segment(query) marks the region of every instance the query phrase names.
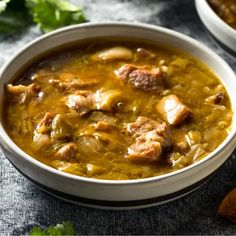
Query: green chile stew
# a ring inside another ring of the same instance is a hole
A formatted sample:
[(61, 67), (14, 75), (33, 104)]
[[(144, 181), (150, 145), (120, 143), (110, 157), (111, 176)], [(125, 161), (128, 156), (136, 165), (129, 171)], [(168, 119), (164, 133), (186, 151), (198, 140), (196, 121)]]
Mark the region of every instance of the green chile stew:
[(232, 114), (230, 99), (223, 85), (209, 68), (196, 59), (180, 51), (163, 46), (126, 40), (101, 39), (79, 45), (75, 48), (52, 54), (41, 60), (12, 82), (6, 85), (5, 102), (4, 110), (5, 114), (5, 127), (12, 140), (23, 150), (34, 158), (58, 170), (76, 175), (100, 179), (119, 180), (146, 178), (160, 175), (180, 169), (200, 160), (210, 153), (223, 142), (231, 128)]

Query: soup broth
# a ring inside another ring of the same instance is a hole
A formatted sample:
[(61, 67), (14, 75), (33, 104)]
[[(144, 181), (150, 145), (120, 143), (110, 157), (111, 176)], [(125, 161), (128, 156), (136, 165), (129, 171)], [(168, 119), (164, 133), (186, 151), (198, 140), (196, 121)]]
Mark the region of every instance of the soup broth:
[(23, 150), (34, 158), (58, 170), (80, 176), (102, 179), (119, 180), (146, 178), (160, 175), (174, 171), (195, 163), (205, 157), (222, 143), (230, 130), (232, 115), (230, 99), (223, 85), (212, 71), (205, 65), (196, 59), (178, 50), (145, 42), (137, 42), (130, 40), (99, 39), (50, 55), (39, 61), (12, 82), (6, 85), (4, 110), (5, 114), (5, 127), (12, 140)]

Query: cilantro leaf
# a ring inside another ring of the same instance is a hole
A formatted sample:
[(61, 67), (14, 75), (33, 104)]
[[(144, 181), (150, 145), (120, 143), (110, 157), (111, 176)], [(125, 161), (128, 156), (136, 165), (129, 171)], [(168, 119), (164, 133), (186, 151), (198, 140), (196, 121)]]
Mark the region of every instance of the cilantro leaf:
[[(0, 10), (0, 34), (16, 34), (22, 32), (27, 29), (28, 26), (32, 24), (32, 21), (30, 16), (25, 6), (25, 0), (0, 0), (0, 9), (2, 9), (3, 11)], [(2, 5), (3, 7), (3, 2), (5, 2), (4, 8), (6, 9), (1, 8)]]
[[(0, 34), (12, 34), (20, 32), (26, 29), (32, 22), (31, 18), (25, 6), (25, 0), (0, 0)], [(5, 6), (3, 7), (1, 9), (1, 6)], [(2, 3), (5, 2), (5, 4)]]
[(8, 3), (10, 0), (1, 0), (0, 3), (0, 13), (4, 11), (5, 11), (6, 8)]
[(28, 14), (28, 12), (25, 5), (25, 0), (11, 0), (7, 1), (9, 2), (7, 5), (7, 9), (5, 10), (17, 11)]
[(74, 235), (75, 233), (75, 231), (72, 223), (68, 221), (64, 222), (63, 221), (64, 228), (62, 232), (65, 234), (63, 235)]
[(22, 31), (28, 27), (32, 22), (36, 23), (41, 30), (47, 32), (63, 26), (85, 22), (86, 20), (82, 9), (72, 4), (67, 0), (0, 0), (0, 33), (9, 34), (13, 34)]
[(38, 227), (34, 227), (30, 232), (30, 236), (46, 236), (47, 234), (48, 233), (44, 230)]
[(42, 31), (48, 32), (57, 28), (68, 25), (80, 23), (85, 22), (86, 20), (82, 9), (72, 4), (65, 0), (25, 0), (27, 8), (29, 9), (33, 17), (33, 20), (38, 26)]
[(31, 22), (25, 14), (21, 12), (16, 12), (11, 10), (7, 10), (7, 11), (0, 14), (0, 34), (4, 33), (5, 34), (12, 34), (23, 31), (24, 30), (31, 24)]
[(62, 231), (59, 227), (58, 229), (56, 225), (56, 227), (52, 226), (50, 226), (47, 231), (47, 235), (54, 236), (60, 236), (65, 234), (62, 234)]
[(30, 232), (30, 236), (54, 236), (75, 235), (75, 233), (74, 228), (72, 223), (68, 221), (66, 221), (61, 224), (57, 224), (56, 226), (48, 226), (50, 227), (46, 230), (42, 229), (39, 227), (34, 227)]

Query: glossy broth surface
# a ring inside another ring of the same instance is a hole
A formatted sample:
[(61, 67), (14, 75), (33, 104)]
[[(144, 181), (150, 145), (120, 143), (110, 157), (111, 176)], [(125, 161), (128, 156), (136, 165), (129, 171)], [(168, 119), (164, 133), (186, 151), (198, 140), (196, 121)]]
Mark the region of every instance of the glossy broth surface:
[[(184, 53), (170, 48), (142, 42), (124, 41), (103, 39), (83, 44), (69, 50), (58, 52), (38, 62), (11, 84), (6, 85), (5, 104), (5, 127), (12, 140), (23, 150), (34, 158), (58, 170), (76, 175), (94, 178), (120, 180), (145, 178), (159, 175), (180, 169), (198, 161), (206, 156), (221, 144), (230, 131), (232, 116), (230, 99), (223, 85), (210, 69), (199, 61)], [(177, 105), (171, 110), (167, 110), (165, 100), (175, 99)], [(169, 115), (175, 116), (172, 121)]]

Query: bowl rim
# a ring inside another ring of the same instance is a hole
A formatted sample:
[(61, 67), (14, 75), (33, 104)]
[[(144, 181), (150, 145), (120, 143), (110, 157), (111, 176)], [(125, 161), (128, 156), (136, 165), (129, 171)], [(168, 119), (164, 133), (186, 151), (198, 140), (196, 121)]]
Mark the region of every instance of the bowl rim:
[[(41, 162), (35, 159), (18, 147), (13, 141), (10, 137), (5, 130), (3, 126), (3, 122), (0, 122), (0, 144), (8, 150), (10, 150), (25, 160), (26, 162), (36, 166), (37, 167), (52, 174), (72, 180), (79, 181), (87, 183), (95, 184), (118, 185), (127, 185), (144, 184), (153, 182), (158, 181), (182, 174), (189, 171), (194, 168), (202, 165), (208, 161), (213, 159), (219, 153), (226, 149), (236, 136), (236, 125), (233, 126), (234, 119), (232, 119), (232, 127), (230, 132), (224, 141), (214, 150), (202, 159), (188, 166), (178, 170), (172, 172), (157, 176), (147, 178), (126, 180), (108, 180), (91, 178), (79, 176), (72, 174), (60, 171)], [(148, 30), (158, 32), (187, 42), (198, 48), (207, 52), (211, 57), (220, 62), (223, 67), (234, 77), (236, 76), (228, 64), (219, 56), (209, 48), (203, 44), (196, 40), (188, 36), (170, 29), (159, 26), (148, 24), (134, 22), (134, 23), (119, 21), (106, 21), (99, 23), (85, 23), (77, 25), (68, 26), (43, 35), (39, 37), (27, 44), (22, 48), (7, 61), (0, 69), (0, 78), (7, 69), (16, 58), (21, 56), (28, 48), (34, 47), (34, 45), (49, 38), (60, 34), (65, 33), (79, 29), (88, 28), (94, 28), (95, 31), (97, 27), (126, 27), (136, 28), (142, 30)], [(140, 36), (140, 39), (145, 39), (145, 36)], [(235, 112), (233, 110), (233, 117), (235, 116)], [(187, 50), (184, 52), (191, 54)]]
[[(200, 8), (203, 12), (207, 13), (208, 17), (212, 23), (213, 22), (215, 25), (219, 24), (219, 28), (224, 29), (227, 33), (231, 34), (231, 36), (236, 38), (236, 29), (235, 29), (229, 25), (221, 18), (219, 16), (213, 9), (210, 5), (207, 0), (195, 0), (196, 5), (200, 6), (195, 8), (197, 8), (197, 12)], [(207, 26), (207, 28), (212, 28), (208, 26)]]

